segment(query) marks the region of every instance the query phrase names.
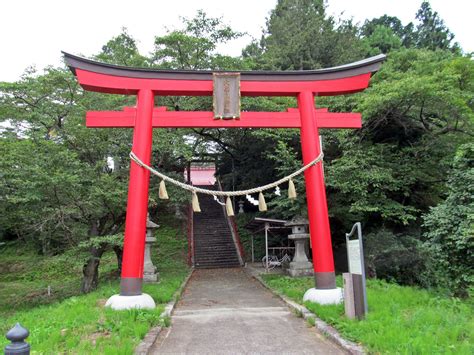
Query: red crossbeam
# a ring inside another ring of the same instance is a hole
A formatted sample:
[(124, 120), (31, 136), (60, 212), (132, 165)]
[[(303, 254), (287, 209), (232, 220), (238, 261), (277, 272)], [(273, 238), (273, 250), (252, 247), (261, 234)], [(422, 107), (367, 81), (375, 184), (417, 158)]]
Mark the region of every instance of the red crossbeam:
[[(201, 128), (301, 128), (299, 109), (288, 109), (288, 112), (242, 112), (240, 119), (228, 120), (215, 120), (213, 112), (203, 111), (166, 111), (166, 107), (158, 107), (153, 110), (153, 116), (152, 123), (154, 128), (184, 128), (188, 127)], [(133, 108), (126, 108), (122, 111), (89, 111), (86, 115), (86, 125), (90, 128), (133, 128), (135, 124), (136, 110)], [(320, 128), (361, 128), (361, 117), (360, 113), (337, 113), (327, 112), (327, 108), (315, 109), (317, 125)]]

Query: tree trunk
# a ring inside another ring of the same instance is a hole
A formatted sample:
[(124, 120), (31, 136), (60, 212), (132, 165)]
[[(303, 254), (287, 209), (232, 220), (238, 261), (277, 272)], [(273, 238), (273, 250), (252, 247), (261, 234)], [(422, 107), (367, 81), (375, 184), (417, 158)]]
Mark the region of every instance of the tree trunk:
[[(83, 278), (81, 286), (81, 291), (84, 293), (88, 293), (97, 288), (99, 272), (98, 271), (99, 266), (101, 257), (105, 250), (105, 246), (98, 247), (90, 247), (90, 257), (84, 265), (83, 268)], [(89, 233), (89, 236), (93, 237), (99, 235), (98, 226), (99, 222), (92, 222)]]
[(100, 264), (100, 260), (103, 253), (104, 253), (105, 249), (104, 247), (98, 248), (92, 247), (90, 250), (91, 256), (86, 263), (83, 268), (83, 278), (81, 288), (82, 293), (88, 293), (97, 288), (99, 274), (98, 269)]
[(116, 255), (117, 259), (117, 263), (119, 275), (121, 274), (122, 266), (122, 262), (123, 248), (118, 246), (114, 246), (113, 249)]

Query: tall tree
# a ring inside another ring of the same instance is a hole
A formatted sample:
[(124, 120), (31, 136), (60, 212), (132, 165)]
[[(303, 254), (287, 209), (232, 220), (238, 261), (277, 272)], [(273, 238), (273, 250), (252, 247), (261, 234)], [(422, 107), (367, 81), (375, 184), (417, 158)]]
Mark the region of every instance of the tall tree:
[(416, 28), (416, 46), (419, 48), (424, 48), (432, 50), (438, 49), (458, 51), (460, 46), (456, 43), (453, 44), (454, 34), (448, 29), (439, 15), (438, 12), (432, 10), (430, 3), (428, 1), (424, 1), (421, 6), (416, 15), (416, 18), (419, 22)]
[(379, 48), (384, 54), (391, 50), (399, 48), (401, 44), (405, 47), (412, 47), (415, 43), (415, 39), (414, 26), (412, 22), (405, 26), (402, 24), (401, 20), (393, 16), (384, 15), (370, 20), (366, 20), (360, 31), (361, 36), (367, 40), (369, 45), (373, 48)]
[(233, 30), (230, 26), (226, 25), (221, 18), (216, 18), (208, 17), (204, 11), (199, 10), (194, 18), (190, 19), (186, 18), (182, 18), (183, 24), (183, 28), (176, 30), (170, 31), (164, 36), (159, 36), (155, 37), (155, 47), (152, 57), (152, 61), (153, 65), (163, 68), (174, 69), (218, 69), (222, 68), (229, 69), (238, 65), (238, 61), (236, 61), (230, 57), (218, 55), (216, 49), (219, 44), (224, 44), (243, 35)]
[[(342, 21), (338, 23), (332, 16), (327, 16), (325, 9), (326, 7), (322, 0), (279, 0), (275, 8), (271, 13), (266, 25), (265, 36), (261, 44), (264, 48), (263, 54), (265, 58), (266, 66), (274, 69), (287, 70), (292, 69), (296, 70), (321, 68), (349, 62), (355, 59), (360, 59), (361, 51), (360, 44), (356, 37), (357, 27), (350, 21)], [(256, 51), (251, 52), (251, 48), (247, 48), (244, 53), (248, 55)], [(259, 48), (254, 42), (253, 49)]]
[(364, 43), (370, 48), (368, 51), (368, 55), (375, 55), (381, 53), (387, 53), (394, 50), (400, 48), (402, 44), (402, 40), (395, 34), (391, 28), (381, 25), (377, 25), (373, 30), (370, 35), (363, 39)]
[(148, 65), (148, 61), (146, 57), (142, 56), (139, 52), (135, 39), (129, 34), (127, 28), (122, 28), (122, 32), (108, 41), (102, 48), (102, 51), (96, 57), (97, 60), (119, 65), (137, 67), (143, 67)]

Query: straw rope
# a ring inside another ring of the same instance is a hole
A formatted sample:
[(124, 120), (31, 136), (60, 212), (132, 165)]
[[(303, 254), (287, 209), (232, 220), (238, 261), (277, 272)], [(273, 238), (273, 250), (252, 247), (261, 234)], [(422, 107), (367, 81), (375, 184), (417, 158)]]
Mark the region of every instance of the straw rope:
[(159, 172), (142, 161), (132, 152), (130, 152), (130, 159), (140, 166), (146, 169), (163, 180), (171, 183), (179, 187), (194, 193), (199, 193), (216, 196), (224, 196), (229, 197), (236, 196), (240, 196), (262, 192), (268, 190), (288, 181), (296, 176), (301, 174), (312, 166), (322, 161), (324, 156), (322, 152), (313, 160), (298, 170), (272, 183), (251, 189), (235, 191), (222, 191), (210, 190), (197, 187), (181, 182)]

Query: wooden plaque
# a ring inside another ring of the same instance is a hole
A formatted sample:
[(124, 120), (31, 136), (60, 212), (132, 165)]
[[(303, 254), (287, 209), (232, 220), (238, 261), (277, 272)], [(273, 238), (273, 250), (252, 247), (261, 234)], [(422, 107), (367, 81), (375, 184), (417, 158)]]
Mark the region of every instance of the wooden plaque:
[(240, 73), (213, 73), (213, 101), (214, 119), (240, 119)]

